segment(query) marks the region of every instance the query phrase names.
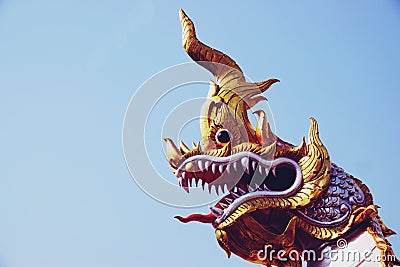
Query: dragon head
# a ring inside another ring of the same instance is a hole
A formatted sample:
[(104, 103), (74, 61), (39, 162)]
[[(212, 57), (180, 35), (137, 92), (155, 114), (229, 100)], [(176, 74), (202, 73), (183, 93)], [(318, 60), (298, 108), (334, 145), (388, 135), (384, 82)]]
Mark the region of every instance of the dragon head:
[[(212, 189), (223, 196), (208, 214), (194, 214), (187, 217), (176, 216), (182, 222), (196, 221), (213, 224), (218, 242), (230, 257), (232, 252), (252, 262), (275, 265), (278, 261), (261, 260), (255, 253), (266, 245), (287, 251), (304, 247), (301, 243), (299, 229), (310, 238), (317, 240), (333, 240), (356, 223), (369, 214), (374, 212), (374, 207), (365, 208), (373, 202), (367, 188), (356, 180), (346, 182), (355, 188), (349, 198), (335, 206), (339, 214), (335, 220), (330, 219), (331, 225), (320, 223), (312, 224), (313, 216), (307, 216), (307, 208), (317, 203), (333, 184), (331, 175), (333, 166), (327, 150), (320, 140), (317, 121), (312, 117), (307, 144), (304, 137), (299, 147), (282, 140), (273, 133), (263, 110), (252, 110), (256, 104), (267, 99), (262, 94), (279, 80), (273, 78), (260, 82), (247, 82), (239, 66), (227, 55), (206, 45), (197, 39), (193, 23), (184, 12), (180, 10), (183, 46), (188, 55), (215, 76), (215, 81), (211, 81), (207, 99), (202, 108), (200, 127), (203, 146), (198, 141), (191, 149), (181, 141), (179, 147), (169, 138), (165, 138), (167, 158), (178, 180), (179, 185), (189, 193), (191, 186), (207, 186), (210, 193)], [(259, 118), (254, 128), (247, 115), (252, 111)], [(343, 218), (344, 224), (338, 223)], [(355, 210), (362, 205), (363, 209)]]

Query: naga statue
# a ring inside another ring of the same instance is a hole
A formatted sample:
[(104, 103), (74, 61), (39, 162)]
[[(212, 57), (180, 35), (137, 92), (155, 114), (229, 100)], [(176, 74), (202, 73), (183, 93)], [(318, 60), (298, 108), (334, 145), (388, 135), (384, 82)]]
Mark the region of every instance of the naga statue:
[[(250, 262), (271, 266), (302, 266), (304, 261), (309, 266), (398, 266), (400, 262), (395, 256), (387, 237), (395, 233), (384, 224), (378, 214), (378, 206), (374, 204), (372, 196), (367, 186), (332, 162), (328, 152), (320, 138), (317, 121), (312, 117), (307, 144), (304, 137), (300, 146), (295, 146), (281, 139), (273, 133), (267, 119), (266, 112), (262, 110), (255, 110), (258, 120), (255, 126), (251, 124), (248, 114), (256, 104), (267, 99), (262, 94), (279, 80), (271, 78), (261, 82), (247, 82), (239, 65), (227, 55), (206, 45), (197, 39), (194, 24), (184, 12), (180, 10), (183, 47), (191, 59), (210, 72), (216, 78), (211, 83), (206, 102), (202, 107), (200, 124), (203, 147), (198, 143), (191, 149), (181, 141), (178, 148), (171, 139), (165, 138), (167, 158), (181, 187), (189, 193), (190, 187), (195, 184), (207, 185), (208, 190), (215, 189), (216, 193), (227, 193), (210, 210), (210, 214), (194, 214), (187, 217), (175, 217), (184, 223), (194, 221), (211, 224), (215, 231), (217, 241), (229, 258), (232, 253)], [(340, 249), (366, 251), (357, 262), (336, 262), (325, 253), (339, 252)], [(313, 251), (318, 253), (318, 257), (310, 259), (304, 256), (305, 251)], [(379, 261), (370, 262), (366, 256), (375, 256)], [(347, 248), (341, 247), (340, 241), (347, 241)], [(296, 253), (302, 257), (288, 257)]]

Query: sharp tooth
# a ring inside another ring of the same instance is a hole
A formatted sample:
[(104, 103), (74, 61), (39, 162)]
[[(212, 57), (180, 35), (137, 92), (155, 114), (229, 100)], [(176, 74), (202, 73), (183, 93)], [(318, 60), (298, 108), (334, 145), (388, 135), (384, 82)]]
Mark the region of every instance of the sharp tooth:
[(237, 172), (237, 162), (234, 162), (233, 165), (234, 170)]
[(214, 186), (216, 194), (219, 195), (219, 185), (216, 185)]
[(226, 167), (226, 170), (228, 174), (230, 174), (230, 170), (231, 166), (229, 163)]
[(264, 168), (260, 165), (258, 165), (258, 170), (261, 175), (265, 174), (262, 172), (264, 172)]
[(206, 161), (205, 164), (205, 168), (208, 172), (209, 167), (211, 163), (210, 161)]
[(182, 178), (185, 179), (186, 179), (186, 172), (182, 172)]
[(236, 193), (237, 191), (238, 193), (238, 188), (235, 186), (232, 191)]
[(202, 182), (202, 188), (204, 192), (205, 183), (206, 183), (203, 179)]
[(182, 186), (182, 180), (181, 176), (178, 180), (178, 184), (181, 188)]
[(246, 194), (246, 191), (241, 188), (238, 188), (239, 192), (241, 195)]
[(221, 216), (223, 214), (223, 210), (220, 209), (212, 206), (210, 206), (210, 209), (213, 215), (217, 217)]
[(182, 155), (182, 154), (171, 139), (167, 138), (165, 138), (166, 145), (165, 150), (168, 161), (175, 164), (178, 162)]
[(224, 209), (226, 209), (229, 205), (224, 203), (220, 203), (220, 206)]
[(212, 164), (211, 168), (213, 173), (215, 173), (216, 169), (216, 164)]
[(191, 188), (192, 186), (192, 179), (188, 179), (188, 183)]
[(247, 174), (249, 174), (249, 159), (246, 157), (245, 157), (241, 159), (241, 163), (243, 167)]
[(251, 192), (256, 191), (250, 186), (252, 185), (247, 185), (249, 192)]
[(255, 172), (257, 164), (254, 160), (252, 163), (252, 168)]
[(183, 179), (182, 182), (182, 188), (188, 193), (189, 193), (188, 180)]
[(220, 185), (222, 193), (225, 193), (225, 185)]
[(203, 161), (202, 160), (198, 160), (197, 164), (198, 164), (199, 169), (201, 172), (204, 168)]
[(212, 185), (210, 184), (208, 184), (208, 189), (210, 195), (211, 193)]
[(264, 184), (263, 187), (264, 190), (269, 190), (269, 187), (268, 189), (267, 185)]
[(219, 172), (222, 174), (224, 171), (224, 167), (221, 163), (221, 165), (219, 165)]
[(238, 193), (232, 192), (231, 194), (234, 198), (238, 198), (241, 196), (237, 194)]
[(228, 204), (232, 203), (233, 199), (229, 198), (226, 197), (225, 200)]

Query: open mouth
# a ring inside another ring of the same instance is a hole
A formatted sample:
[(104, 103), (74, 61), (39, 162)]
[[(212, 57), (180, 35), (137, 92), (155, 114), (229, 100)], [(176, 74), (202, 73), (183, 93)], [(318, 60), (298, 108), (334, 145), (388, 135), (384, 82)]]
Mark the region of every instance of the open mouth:
[(203, 191), (207, 188), (210, 194), (213, 187), (217, 194), (225, 194), (219, 202), (214, 206), (210, 207), (211, 212), (208, 214), (194, 214), (185, 218), (179, 217), (176, 218), (184, 222), (196, 221), (206, 223), (212, 223), (215, 228), (228, 219), (232, 219), (232, 214), (235, 220), (247, 213), (254, 211), (254, 208), (244, 209), (241, 207), (250, 201), (255, 201), (259, 204), (256, 209), (264, 209), (269, 207), (263, 205), (263, 198), (280, 198), (289, 196), (297, 192), (302, 184), (302, 175), (300, 167), (296, 162), (288, 158), (279, 158), (271, 160), (267, 160), (252, 152), (242, 152), (226, 157), (214, 157), (206, 155), (196, 155), (185, 160), (175, 171), (179, 184), (186, 192), (190, 193), (190, 187), (202, 185)]

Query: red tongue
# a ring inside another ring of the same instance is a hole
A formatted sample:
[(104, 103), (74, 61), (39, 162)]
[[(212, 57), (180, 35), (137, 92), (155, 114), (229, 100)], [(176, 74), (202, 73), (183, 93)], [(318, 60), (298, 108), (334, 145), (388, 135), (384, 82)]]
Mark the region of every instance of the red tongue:
[(216, 217), (211, 213), (207, 214), (193, 214), (186, 217), (177, 216), (173, 217), (184, 223), (195, 221), (203, 223), (212, 223)]

